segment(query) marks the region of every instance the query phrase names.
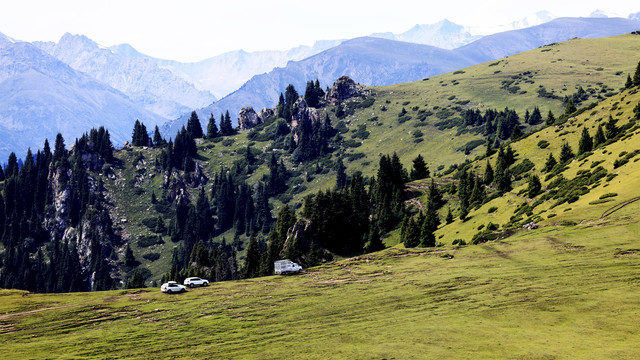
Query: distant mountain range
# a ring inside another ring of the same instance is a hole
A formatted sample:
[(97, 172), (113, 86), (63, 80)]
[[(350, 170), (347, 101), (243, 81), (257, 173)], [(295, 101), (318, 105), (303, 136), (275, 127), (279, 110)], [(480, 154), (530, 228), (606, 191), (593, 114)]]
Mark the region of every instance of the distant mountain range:
[(169, 70), (183, 79), (195, 85), (196, 88), (210, 92), (217, 97), (221, 98), (238, 89), (253, 76), (259, 74), (267, 72), (275, 68), (284, 66), (290, 61), (301, 60), (340, 44), (343, 40), (332, 40), (330, 41), (316, 41), (313, 46), (300, 46), (284, 51), (265, 51), (249, 52), (238, 50), (226, 53), (194, 63), (186, 63), (170, 60), (157, 59), (140, 53), (128, 44), (117, 45), (110, 48), (114, 53), (131, 58), (143, 58), (153, 61), (159, 66)]
[(121, 144), (126, 140), (130, 139), (132, 126), (135, 119), (139, 119), (151, 126), (165, 122), (164, 118), (141, 107), (130, 100), (125, 94), (104, 84), (81, 72), (75, 70), (68, 65), (28, 43), (12, 41), (2, 35), (0, 42), (0, 157), (4, 163), (12, 150), (19, 157), (24, 157), (29, 146), (34, 152), (42, 146), (46, 137), (50, 140), (52, 148), (57, 133), (62, 132), (68, 146), (78, 137), (93, 127), (104, 126), (108, 128), (114, 143)]
[[(621, 18), (559, 18), (547, 23), (524, 29), (505, 32), (484, 37), (472, 43), (453, 50), (442, 49), (430, 46), (370, 37), (353, 39), (302, 61), (290, 62), (283, 68), (277, 68), (266, 74), (256, 75), (238, 90), (211, 105), (197, 111), (202, 121), (206, 120), (212, 112), (218, 119), (220, 113), (228, 110), (235, 117), (240, 109), (246, 106), (252, 106), (256, 111), (264, 107), (274, 107), (280, 94), (290, 82), (299, 92), (303, 92), (306, 81), (318, 78), (324, 86), (329, 85), (341, 75), (346, 75), (363, 84), (380, 86), (417, 80), (431, 76), (444, 73), (539, 47), (546, 44), (563, 41), (576, 37), (593, 38), (617, 35), (640, 29), (640, 22)], [(168, 122), (163, 129), (163, 133), (173, 136), (187, 120), (186, 115), (176, 120)]]
[(434, 24), (428, 24), (416, 25), (407, 31), (400, 34), (386, 33), (375, 33), (370, 36), (393, 40), (402, 41), (439, 47), (445, 49), (454, 49), (466, 45), (487, 35), (502, 32), (521, 29), (538, 25), (545, 23), (554, 19), (556, 17), (547, 11), (541, 11), (524, 18), (507, 24), (494, 26), (475, 27), (456, 24), (446, 19), (440, 21)]
[(214, 96), (207, 91), (197, 90), (194, 85), (152, 61), (143, 57), (129, 57), (120, 55), (100, 46), (93, 41), (82, 35), (72, 35), (67, 33), (57, 43), (49, 42), (34, 42), (34, 45), (75, 69), (81, 71), (106, 84), (124, 93), (135, 103), (167, 119), (173, 119), (194, 108), (202, 107), (216, 100)]

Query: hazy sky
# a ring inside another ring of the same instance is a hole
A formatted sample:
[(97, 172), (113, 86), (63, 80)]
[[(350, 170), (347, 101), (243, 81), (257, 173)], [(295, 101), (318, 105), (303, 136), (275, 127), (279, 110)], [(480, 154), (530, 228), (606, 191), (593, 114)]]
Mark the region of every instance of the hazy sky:
[(2, 0), (0, 8), (0, 32), (16, 39), (28, 41), (42, 40), (56, 41), (66, 32), (85, 35), (104, 46), (128, 43), (140, 51), (152, 56), (183, 61), (196, 61), (238, 48), (248, 51), (289, 48), (302, 44), (310, 45), (317, 39), (344, 39), (367, 35), (374, 32), (404, 32), (414, 25), (433, 23), (445, 18), (462, 25), (481, 26), (506, 24), (541, 10), (546, 10), (557, 16), (586, 16), (596, 9), (625, 16), (640, 11), (640, 3), (627, 0), (583, 0), (579, 1), (547, 0), (524, 1), (488, 0), (460, 0), (456, 1), (376, 0), (355, 1), (341, 0), (324, 0), (309, 2), (302, 0), (222, 1), (208, 0), (113, 0), (105, 1), (83, 0)]

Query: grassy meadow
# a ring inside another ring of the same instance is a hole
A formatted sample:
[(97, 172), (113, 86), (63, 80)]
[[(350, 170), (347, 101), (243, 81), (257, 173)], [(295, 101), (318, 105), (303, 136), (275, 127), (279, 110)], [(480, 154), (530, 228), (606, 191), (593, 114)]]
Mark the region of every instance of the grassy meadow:
[(594, 219), (589, 224), (573, 226), (548, 226), (529, 231), (521, 231), (506, 240), (473, 246), (407, 250), (399, 247), (310, 269), (297, 276), (264, 278), (213, 284), (207, 288), (197, 288), (180, 295), (163, 295), (158, 288), (74, 294), (30, 294), (20, 291), (0, 290), (0, 357), (4, 359), (59, 358), (213, 358), (279, 359), (289, 357), (305, 359), (384, 358), (388, 359), (455, 358), (603, 358), (634, 359), (640, 351), (640, 310), (637, 305), (640, 292), (640, 228), (637, 218), (640, 203), (633, 203), (603, 219)]

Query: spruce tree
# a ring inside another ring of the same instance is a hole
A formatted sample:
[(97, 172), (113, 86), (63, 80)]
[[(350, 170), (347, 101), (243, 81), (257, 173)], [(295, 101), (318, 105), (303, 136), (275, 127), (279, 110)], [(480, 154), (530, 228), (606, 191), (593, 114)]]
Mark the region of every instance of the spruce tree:
[(633, 82), (630, 75), (629, 73), (627, 79), (625, 83), (625, 88), (628, 89), (632, 87), (633, 86)]
[(566, 163), (570, 161), (574, 156), (573, 150), (571, 149), (570, 145), (566, 142), (564, 142), (561, 148), (561, 150), (559, 158), (560, 163)]
[(538, 176), (534, 174), (531, 174), (528, 179), (528, 181), (527, 196), (530, 198), (534, 198), (541, 190), (541, 182)]
[(585, 126), (585, 128), (583, 128), (582, 134), (579, 142), (578, 151), (577, 155), (579, 155), (589, 152), (593, 149), (593, 140), (588, 131)]
[(605, 133), (607, 140), (613, 139), (617, 136), (619, 132), (619, 128), (616, 126), (617, 120), (612, 118), (611, 114), (607, 123), (605, 123)]
[(599, 124), (595, 135), (594, 138), (593, 144), (593, 148), (597, 148), (600, 145), (604, 144), (606, 140), (601, 124)]
[(549, 155), (542, 170), (544, 172), (548, 172), (552, 170), (557, 164), (557, 162), (555, 158), (552, 153), (549, 153)]
[(259, 246), (255, 236), (253, 234), (250, 238), (249, 243), (247, 247), (244, 265), (242, 275), (243, 279), (252, 278), (259, 276), (260, 268), (260, 257)]
[(568, 116), (572, 114), (577, 111), (577, 109), (572, 99), (569, 99), (565, 107), (565, 111), (563, 115)]
[(347, 183), (347, 177), (345, 171), (345, 167), (343, 163), (341, 158), (338, 158), (336, 162), (335, 168), (336, 170), (336, 184), (335, 189), (339, 190), (345, 187)]
[(546, 121), (546, 125), (553, 125), (555, 123), (556, 119), (554, 115), (551, 110), (549, 110), (548, 115)]
[(427, 178), (429, 177), (429, 170), (425, 161), (421, 154), (420, 154), (413, 160), (413, 164), (410, 176), (412, 180), (417, 180)]
[(381, 237), (379, 226), (374, 221), (369, 227), (369, 231), (367, 235), (366, 252), (374, 252), (379, 251), (385, 249), (385, 246), (382, 240), (382, 235)]
[(207, 137), (208, 139), (212, 139), (218, 136), (218, 127), (216, 126), (216, 122), (214, 117), (213, 114), (210, 114), (209, 121), (207, 127)]
[(640, 86), (640, 63), (639, 61), (635, 72), (633, 78), (633, 85), (636, 86)]
[(159, 129), (159, 128), (156, 124), (154, 131), (153, 141), (153, 145), (156, 147), (160, 147), (164, 145), (164, 141), (161, 136)]
[(487, 160), (483, 177), (483, 182), (485, 185), (489, 185), (493, 182), (494, 178), (494, 173), (490, 163), (488, 159)]
[(531, 114), (530, 118), (529, 119), (529, 124), (532, 125), (536, 125), (542, 122), (542, 116), (538, 107), (536, 106)]
[(187, 123), (187, 131), (191, 134), (194, 139), (197, 138), (202, 138), (203, 136), (203, 131), (197, 114), (196, 111), (192, 111), (192, 112), (189, 119)]

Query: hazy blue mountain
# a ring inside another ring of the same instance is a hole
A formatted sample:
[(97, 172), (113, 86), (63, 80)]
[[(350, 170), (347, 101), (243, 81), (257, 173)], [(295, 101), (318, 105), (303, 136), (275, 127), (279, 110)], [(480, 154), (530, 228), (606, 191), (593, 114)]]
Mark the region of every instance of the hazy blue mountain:
[(104, 126), (109, 129), (114, 143), (121, 144), (130, 138), (134, 121), (139, 119), (152, 129), (155, 124), (164, 122), (163, 118), (134, 104), (126, 95), (76, 70), (32, 45), (24, 42), (12, 42), (0, 37), (0, 160), (5, 162), (11, 150), (23, 159), (29, 146), (34, 152), (42, 146), (46, 137), (50, 140), (52, 148), (57, 133), (62, 132), (68, 146), (77, 138), (94, 127)]
[[(284, 68), (276, 68), (268, 73), (254, 76), (238, 90), (207, 107), (198, 111), (203, 126), (212, 112), (218, 120), (220, 114), (228, 109), (234, 120), (241, 108), (247, 106), (253, 106), (257, 111), (263, 107), (274, 107), (280, 94), (289, 83), (294, 84), (299, 93), (304, 93), (306, 82), (318, 78), (323, 87), (330, 86), (340, 76), (347, 75), (361, 84), (381, 86), (412, 81), (466, 67), (474, 63), (469, 59), (453, 51), (430, 46), (369, 37), (353, 39), (301, 61), (289, 62)], [(184, 116), (176, 121), (170, 122), (165, 128), (166, 136), (173, 136), (186, 120)]]
[(124, 93), (133, 101), (144, 108), (168, 119), (174, 118), (194, 108), (204, 107), (214, 101), (215, 97), (207, 91), (198, 90), (190, 83), (166, 69), (159, 67), (154, 61), (141, 57), (130, 57), (117, 54), (108, 49), (102, 47), (83, 35), (72, 35), (67, 33), (57, 43), (49, 42), (34, 42), (36, 46), (74, 68)]
[(316, 41), (313, 46), (306, 46), (302, 45), (288, 50), (280, 51), (265, 51), (247, 52), (243, 50), (238, 50), (225, 53), (198, 62), (186, 63), (170, 60), (166, 60), (150, 57), (139, 52), (128, 44), (117, 45), (110, 48), (114, 53), (132, 58), (145, 58), (153, 61), (161, 67), (169, 70), (188, 82), (194, 84), (197, 89), (209, 91), (219, 99), (238, 89), (254, 75), (265, 73), (275, 68), (284, 66), (290, 61), (301, 60), (340, 44), (343, 40), (331, 40), (329, 41)]
[(640, 21), (640, 11), (635, 13), (629, 14), (628, 18), (631, 20), (638, 21)]
[(621, 18), (558, 18), (544, 24), (524, 29), (500, 33), (487, 36), (461, 48), (455, 50), (461, 54), (480, 62), (493, 60), (542, 46), (550, 43), (564, 41), (574, 38), (595, 38), (619, 35), (640, 29), (640, 22)]

